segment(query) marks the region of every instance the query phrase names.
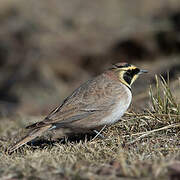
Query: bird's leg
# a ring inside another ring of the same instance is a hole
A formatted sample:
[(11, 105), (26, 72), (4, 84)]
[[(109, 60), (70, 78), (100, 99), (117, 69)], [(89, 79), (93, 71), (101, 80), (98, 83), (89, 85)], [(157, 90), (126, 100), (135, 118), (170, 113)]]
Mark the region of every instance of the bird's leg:
[(100, 133), (105, 129), (106, 125), (104, 125), (100, 131), (94, 130), (92, 131), (96, 133), (96, 136), (92, 139), (93, 141), (96, 137), (100, 136), (103, 140), (105, 137)]
[(94, 130), (92, 131), (96, 133), (96, 136), (92, 139), (94, 139), (98, 136), (102, 138), (102, 139), (106, 138), (101, 134), (99, 134), (101, 133), (96, 130)]

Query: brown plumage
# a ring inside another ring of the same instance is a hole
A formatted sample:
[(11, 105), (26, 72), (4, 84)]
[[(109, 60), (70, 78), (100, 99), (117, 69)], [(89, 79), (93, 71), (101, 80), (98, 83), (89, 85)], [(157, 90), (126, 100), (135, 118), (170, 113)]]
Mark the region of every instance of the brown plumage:
[(106, 71), (102, 74), (88, 81), (83, 84), (77, 89), (68, 97), (64, 101), (61, 105), (56, 108), (42, 121), (31, 125), (26, 128), (30, 130), (29, 131), (28, 135), (8, 149), (9, 153), (10, 153), (27, 143), (48, 130), (63, 128), (63, 129), (67, 129), (71, 132), (86, 132), (90, 130), (96, 130), (101, 128), (105, 125), (109, 125), (117, 122), (120, 118), (125, 112), (130, 105), (132, 96), (130, 88), (131, 84), (133, 83), (140, 73), (145, 72), (145, 71), (140, 70), (134, 66), (126, 63), (117, 63), (110, 69)]

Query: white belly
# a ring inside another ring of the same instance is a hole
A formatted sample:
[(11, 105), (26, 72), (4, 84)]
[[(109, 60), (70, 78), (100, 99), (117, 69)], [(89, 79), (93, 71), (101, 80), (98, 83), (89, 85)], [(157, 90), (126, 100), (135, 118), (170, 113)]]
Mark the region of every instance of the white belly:
[(128, 98), (121, 98), (121, 99), (117, 104), (115, 108), (113, 110), (111, 114), (103, 119), (103, 124), (105, 125), (112, 124), (118, 121), (124, 114), (127, 110), (131, 102), (132, 98), (132, 94), (130, 90), (126, 87), (127, 88), (127, 92), (128, 96), (125, 96)]

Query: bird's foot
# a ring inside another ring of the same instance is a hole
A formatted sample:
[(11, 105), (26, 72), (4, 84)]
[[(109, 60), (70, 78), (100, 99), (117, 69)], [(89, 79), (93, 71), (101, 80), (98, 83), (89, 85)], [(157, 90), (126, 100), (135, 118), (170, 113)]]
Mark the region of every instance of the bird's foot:
[(106, 138), (100, 133), (105, 129), (106, 125), (104, 125), (100, 131), (94, 130), (92, 131), (96, 133), (96, 136), (91, 140), (93, 140), (99, 136), (100, 137), (103, 139)]
[(96, 137), (95, 135), (94, 139), (98, 136), (103, 139), (105, 138), (101, 133), (100, 135), (100, 131), (94, 130), (92, 131), (96, 133)]

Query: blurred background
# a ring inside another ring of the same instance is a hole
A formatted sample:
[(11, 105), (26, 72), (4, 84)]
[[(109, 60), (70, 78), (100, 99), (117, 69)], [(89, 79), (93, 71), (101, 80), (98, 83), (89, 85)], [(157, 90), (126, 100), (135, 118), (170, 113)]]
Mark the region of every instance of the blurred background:
[(141, 77), (133, 86), (133, 93), (134, 95), (133, 104), (134, 110), (139, 109), (148, 105), (148, 89), (150, 85), (155, 83), (154, 78), (154, 74), (161, 74), (166, 78), (169, 71), (172, 89), (176, 96), (180, 99), (180, 93), (178, 84), (180, 75), (180, 4), (179, 0), (100, 0), (93, 1), (85, 0), (50, 0), (0, 0), (0, 106), (0, 116), (10, 116), (14, 114), (37, 115), (46, 115), (77, 87), (86, 80), (101, 73), (113, 63), (120, 62), (128, 62), (136, 65), (141, 68), (148, 69), (149, 73)]

